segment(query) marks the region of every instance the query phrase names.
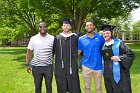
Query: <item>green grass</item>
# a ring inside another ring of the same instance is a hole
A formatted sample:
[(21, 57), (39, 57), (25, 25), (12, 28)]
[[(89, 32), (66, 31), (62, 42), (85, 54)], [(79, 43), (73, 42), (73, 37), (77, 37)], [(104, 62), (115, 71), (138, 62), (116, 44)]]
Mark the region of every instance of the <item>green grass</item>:
[[(34, 93), (34, 84), (32, 75), (27, 73), (24, 65), (25, 63), (26, 47), (0, 47), (0, 93)], [(138, 93), (140, 90), (140, 68), (140, 57), (139, 59), (140, 53), (140, 45), (129, 45), (129, 47), (134, 48), (131, 50), (134, 50), (136, 57), (134, 61), (134, 63), (130, 70), (131, 71), (131, 75), (132, 87), (133, 93)], [(84, 93), (84, 83), (83, 78), (81, 72), (82, 71), (79, 71), (80, 81), (82, 93)], [(57, 93), (57, 90), (55, 81), (55, 77), (53, 77), (53, 93)], [(92, 83), (92, 93), (96, 93), (95, 92), (94, 80)], [(44, 82), (43, 80), (42, 92), (43, 91), (42, 93), (45, 93), (45, 89)], [(105, 93), (105, 89), (104, 84), (103, 82), (102, 85), (104, 93)]]
[(127, 46), (131, 47), (129, 48), (133, 48), (132, 49), (135, 53), (135, 59), (132, 66), (130, 70), (131, 72), (131, 81), (133, 93), (139, 93), (140, 89), (140, 44), (131, 44)]

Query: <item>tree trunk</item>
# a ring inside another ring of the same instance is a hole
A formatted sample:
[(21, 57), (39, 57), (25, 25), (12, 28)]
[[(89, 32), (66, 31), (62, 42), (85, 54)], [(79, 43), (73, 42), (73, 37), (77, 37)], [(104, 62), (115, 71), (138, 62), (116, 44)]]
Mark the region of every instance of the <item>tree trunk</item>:
[(75, 19), (76, 17), (75, 29), (76, 33), (80, 32), (82, 25), (83, 24), (86, 17), (86, 13), (83, 11), (79, 9), (76, 11), (76, 15)]

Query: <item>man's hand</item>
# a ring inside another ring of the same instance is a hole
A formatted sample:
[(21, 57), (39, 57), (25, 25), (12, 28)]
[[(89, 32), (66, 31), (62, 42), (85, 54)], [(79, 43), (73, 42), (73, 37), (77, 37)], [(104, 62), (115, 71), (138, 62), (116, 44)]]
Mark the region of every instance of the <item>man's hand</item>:
[(83, 52), (80, 50), (78, 50), (78, 56)]
[(112, 55), (111, 60), (116, 61), (120, 61), (120, 58), (117, 56), (113, 56)]
[(25, 67), (26, 65), (26, 71), (29, 73), (31, 73), (31, 68), (29, 64), (30, 64), (30, 61), (32, 57), (32, 53), (33, 51), (29, 49), (27, 51), (26, 58), (26, 62)]
[(28, 66), (26, 66), (26, 71), (29, 73), (31, 73), (31, 68), (28, 64)]

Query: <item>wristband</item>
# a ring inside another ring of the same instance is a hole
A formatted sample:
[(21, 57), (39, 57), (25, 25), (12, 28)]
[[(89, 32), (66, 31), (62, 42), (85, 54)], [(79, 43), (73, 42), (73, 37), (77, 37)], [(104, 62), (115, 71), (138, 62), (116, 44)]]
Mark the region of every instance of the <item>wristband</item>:
[(29, 64), (25, 64), (25, 66), (29, 66)]

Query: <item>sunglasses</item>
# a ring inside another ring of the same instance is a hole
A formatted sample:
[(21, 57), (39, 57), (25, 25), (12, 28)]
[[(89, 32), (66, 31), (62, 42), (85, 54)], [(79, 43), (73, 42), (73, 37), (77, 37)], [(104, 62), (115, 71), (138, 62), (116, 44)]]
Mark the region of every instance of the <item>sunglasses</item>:
[(39, 28), (47, 28), (47, 26), (39, 26)]

